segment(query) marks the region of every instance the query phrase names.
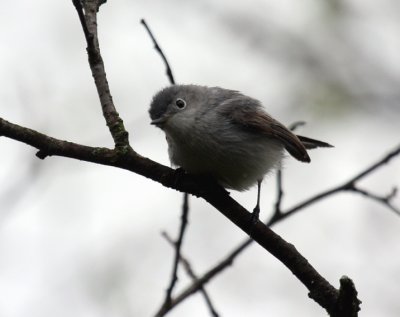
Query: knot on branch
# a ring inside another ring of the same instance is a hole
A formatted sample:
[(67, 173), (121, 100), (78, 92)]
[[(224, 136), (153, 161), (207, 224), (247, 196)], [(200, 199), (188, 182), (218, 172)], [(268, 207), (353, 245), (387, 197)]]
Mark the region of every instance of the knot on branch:
[(340, 280), (340, 284), (339, 293), (336, 305), (334, 314), (331, 316), (338, 317), (354, 317), (358, 316), (358, 311), (360, 311), (360, 307), (361, 301), (357, 297), (358, 293), (356, 289), (353, 281), (347, 276), (343, 276)]
[(40, 150), (35, 154), (37, 158), (38, 156), (38, 158), (43, 160), (48, 156), (50, 156), (50, 154), (44, 150), (42, 149)]

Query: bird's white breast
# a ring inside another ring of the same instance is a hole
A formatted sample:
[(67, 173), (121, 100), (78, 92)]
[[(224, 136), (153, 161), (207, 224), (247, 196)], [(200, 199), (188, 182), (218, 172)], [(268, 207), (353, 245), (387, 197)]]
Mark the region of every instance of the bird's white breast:
[(206, 125), (200, 120), (197, 121), (187, 122), (186, 126), (179, 122), (179, 129), (174, 129), (174, 122), (171, 122), (169, 127), (165, 130), (169, 147), (169, 153), (170, 159), (173, 164), (181, 167), (189, 173), (200, 174), (208, 174), (214, 177), (219, 183), (225, 187), (241, 191), (247, 189), (255, 184), (260, 180), (272, 169), (278, 167), (283, 156), (283, 146), (278, 142), (267, 137), (258, 135), (240, 130), (226, 122), (224, 124)]

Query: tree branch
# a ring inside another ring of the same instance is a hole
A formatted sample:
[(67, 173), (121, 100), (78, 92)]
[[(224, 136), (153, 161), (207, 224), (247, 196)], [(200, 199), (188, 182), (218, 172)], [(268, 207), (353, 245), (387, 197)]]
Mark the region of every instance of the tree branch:
[[(275, 205), (275, 210), (272, 216), (266, 223), (268, 227), (317, 202), (322, 199), (340, 192), (349, 191), (354, 191), (354, 184), (358, 181), (367, 176), (400, 154), (400, 144), (397, 147), (375, 163), (369, 166), (345, 182), (331, 189), (322, 192), (306, 200), (287, 211), (283, 212), (280, 209), (280, 205), (282, 197), (281, 188), (281, 180), (278, 176), (278, 193)], [(250, 245), (252, 244), (253, 240), (251, 239), (246, 239), (236, 247), (217, 264), (211, 268), (205, 273), (199, 279), (176, 296), (172, 303), (173, 305), (177, 305), (189, 296), (199, 290), (199, 287), (205, 284), (232, 264), (238, 255)], [(391, 204), (391, 201), (397, 192), (395, 188), (393, 191), (383, 199), (376, 198), (376, 200), (385, 203), (386, 206), (397, 213), (398, 209)], [(381, 201), (385, 199), (388, 203)], [(361, 190), (357, 191), (361, 194)]]
[(189, 206), (188, 199), (188, 194), (184, 192), (183, 198), (184, 196), (183, 202), (181, 218), (181, 222), (178, 239), (174, 244), (175, 248), (175, 254), (170, 284), (166, 292), (166, 297), (163, 304), (161, 310), (165, 307), (169, 307), (171, 304), (171, 298), (174, 287), (178, 279), (177, 270), (178, 272), (178, 266), (181, 256), (181, 248), (184, 236), (188, 221)]
[(171, 69), (166, 57), (154, 36), (149, 27), (144, 19), (141, 19), (141, 22), (145, 28), (153, 42), (155, 50), (159, 53), (165, 65), (166, 69), (166, 74), (171, 84), (173, 85), (175, 84), (175, 80)]
[[(281, 207), (282, 202), (284, 194), (283, 187), (283, 175), (282, 169), (278, 169), (276, 173), (276, 181), (277, 195), (274, 206), (274, 212), (271, 218), (271, 219), (278, 218), (280, 217), (282, 212)], [(305, 121), (297, 121), (288, 126), (288, 128), (292, 131), (296, 130), (299, 127), (305, 125)]]
[(384, 205), (392, 211), (398, 216), (400, 216), (400, 209), (395, 207), (392, 203), (392, 199), (396, 196), (397, 192), (397, 188), (395, 186), (392, 190), (388, 195), (384, 196), (380, 196), (355, 186), (347, 190), (352, 191), (358, 193), (368, 198), (378, 202)]
[[(191, 278), (195, 283), (198, 279), (198, 278), (191, 265), (187, 259), (180, 253), (179, 256), (179, 260), (184, 268), (186, 272)], [(206, 290), (202, 285), (199, 290), (201, 292), (210, 311), (211, 316), (216, 317), (220, 316), (219, 315), (214, 307), (214, 306)], [(161, 233), (165, 239), (175, 248), (175, 243), (171, 238), (166, 232)], [(156, 316), (161, 316), (165, 315), (166, 311), (165, 307), (161, 307), (161, 309), (157, 312)]]
[[(100, 101), (104, 118), (112, 136), (116, 147), (129, 146), (128, 132), (126, 130), (124, 126), (123, 121), (120, 117), (114, 105), (106, 75), (103, 61), (100, 52), (97, 30), (97, 11), (100, 4), (102, 3), (95, 0), (87, 0), (83, 1), (84, 11), (82, 7), (81, 0), (72, 0), (78, 14), (85, 37), (87, 44), (87, 50), (89, 63)], [(46, 154), (47, 153), (43, 153), (42, 156)]]
[(251, 215), (252, 214), (230, 197), (228, 192), (214, 181), (197, 176), (181, 173), (139, 155), (130, 148), (113, 149), (90, 147), (52, 138), (38, 132), (11, 123), (0, 118), (0, 134), (25, 143), (37, 148), (49, 155), (54, 155), (72, 158), (125, 169), (147, 177), (168, 187), (203, 198), (250, 236), (261, 246), (277, 258), (307, 287), (310, 296), (329, 312), (333, 312), (340, 292), (327, 282), (294, 247), (259, 221), (255, 223)]
[(378, 161), (359, 173), (343, 184), (330, 189), (320, 193), (302, 202), (288, 210), (282, 215), (282, 218), (278, 219), (279, 221), (304, 208), (326, 197), (337, 193), (343, 191), (352, 191), (355, 183), (373, 172), (380, 167), (386, 164), (392, 159), (400, 154), (400, 144), (398, 146)]

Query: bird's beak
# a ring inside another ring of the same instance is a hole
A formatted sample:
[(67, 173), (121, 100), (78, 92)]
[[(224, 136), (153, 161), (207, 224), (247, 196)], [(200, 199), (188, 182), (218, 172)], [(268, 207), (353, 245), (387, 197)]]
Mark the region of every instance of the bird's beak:
[(152, 120), (150, 124), (154, 125), (158, 127), (162, 127), (166, 122), (167, 121), (167, 117), (165, 116), (160, 116), (162, 117)]

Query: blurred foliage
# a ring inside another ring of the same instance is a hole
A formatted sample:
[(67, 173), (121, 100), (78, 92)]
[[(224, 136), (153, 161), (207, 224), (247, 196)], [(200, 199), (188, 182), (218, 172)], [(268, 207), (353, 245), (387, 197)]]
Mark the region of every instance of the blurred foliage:
[(380, 3), (347, 2), (338, 0), (311, 1), (310, 11), (304, 10), (293, 13), (295, 22), (291, 21), (287, 23), (274, 16), (274, 12), (264, 12), (224, 10), (216, 5), (222, 26), (226, 27), (241, 41), (245, 41), (254, 48), (254, 52), (265, 57), (267, 62), (275, 62), (287, 76), (287, 81), (293, 105), (298, 105), (299, 101), (304, 105), (308, 105), (317, 112), (340, 116), (359, 108), (372, 107), (389, 107), (395, 115), (399, 115), (400, 111), (399, 103), (400, 99), (400, 68), (399, 61), (390, 56), (386, 56), (385, 47), (395, 51), (400, 49), (400, 42), (390, 41), (392, 37), (385, 37), (385, 33), (400, 34), (400, 10), (387, 16), (380, 14), (373, 15), (374, 7), (381, 7)]

